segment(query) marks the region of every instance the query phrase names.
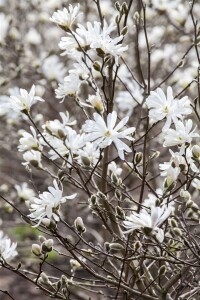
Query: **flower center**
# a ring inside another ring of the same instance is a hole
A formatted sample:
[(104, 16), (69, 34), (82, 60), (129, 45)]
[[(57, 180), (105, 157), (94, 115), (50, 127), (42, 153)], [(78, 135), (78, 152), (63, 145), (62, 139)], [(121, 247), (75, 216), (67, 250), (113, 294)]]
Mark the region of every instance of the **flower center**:
[(169, 111), (169, 108), (166, 104), (163, 108), (163, 112), (166, 113), (170, 112)]
[(108, 130), (109, 131), (106, 131), (104, 135), (106, 136), (104, 137), (111, 137), (112, 133), (112, 132)]

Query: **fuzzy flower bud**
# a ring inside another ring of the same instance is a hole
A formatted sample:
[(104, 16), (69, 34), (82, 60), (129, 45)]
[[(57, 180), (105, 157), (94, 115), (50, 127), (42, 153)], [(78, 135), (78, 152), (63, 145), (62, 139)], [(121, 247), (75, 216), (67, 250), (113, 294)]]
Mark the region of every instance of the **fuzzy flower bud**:
[(192, 148), (192, 154), (194, 159), (198, 161), (200, 161), (200, 147), (198, 145), (194, 145)]
[(36, 256), (40, 256), (42, 254), (42, 250), (40, 245), (36, 244), (32, 244), (32, 250), (31, 250), (34, 255)]
[(74, 225), (79, 234), (81, 234), (85, 232), (86, 230), (85, 226), (84, 225), (83, 221), (81, 217), (77, 217), (74, 222)]
[(125, 220), (125, 214), (123, 210), (120, 206), (118, 206), (115, 208), (116, 214), (116, 216), (123, 220)]
[(45, 241), (42, 243), (42, 252), (45, 253), (51, 252), (53, 248), (53, 240), (51, 239), (49, 239)]

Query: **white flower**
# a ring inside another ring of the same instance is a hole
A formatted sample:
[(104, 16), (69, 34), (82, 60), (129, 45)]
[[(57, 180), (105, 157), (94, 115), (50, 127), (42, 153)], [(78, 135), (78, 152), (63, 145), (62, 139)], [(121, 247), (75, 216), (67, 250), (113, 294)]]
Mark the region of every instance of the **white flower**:
[(50, 18), (50, 20), (62, 27), (64, 27), (67, 29), (71, 29), (71, 27), (75, 20), (80, 14), (79, 11), (80, 6), (78, 3), (78, 5), (74, 7), (70, 4), (68, 8), (69, 9), (65, 8), (61, 11), (62, 10), (58, 10), (58, 11), (53, 13), (52, 18)]
[(0, 233), (0, 262), (2, 258), (4, 260), (7, 262), (9, 262), (18, 254), (16, 250), (17, 244), (18, 243), (11, 243), (11, 241), (1, 230)]
[(80, 86), (82, 82), (77, 74), (71, 73), (71, 74), (64, 78), (64, 79), (63, 83), (60, 83), (58, 87), (55, 91), (56, 95), (56, 98), (64, 100), (65, 97), (68, 96), (75, 96), (78, 92)]
[[(59, 154), (63, 156), (68, 156), (68, 160), (71, 164), (72, 162), (73, 156), (74, 154), (78, 154), (79, 149), (83, 147), (85, 143), (84, 139), (84, 135), (77, 134), (75, 130), (74, 130), (69, 127), (67, 130), (67, 135), (65, 139), (63, 140), (65, 141), (53, 138), (55, 139), (50, 140), (50, 143), (54, 149), (56, 149)], [(53, 150), (51, 149), (49, 152), (50, 155), (52, 160), (59, 158), (58, 154)]]
[(31, 125), (30, 127), (30, 131), (31, 129), (32, 134), (29, 133), (24, 131), (22, 134), (22, 136), (19, 140), (20, 145), (18, 146), (18, 150), (24, 152), (22, 151), (33, 150), (42, 150), (42, 147), (39, 142), (37, 138), (37, 134), (35, 130)]
[(30, 164), (36, 167), (42, 167), (41, 160), (41, 153), (39, 151), (31, 150), (32, 151), (28, 151), (23, 154), (23, 157), (26, 162), (21, 164), (26, 166)]
[(61, 82), (63, 79), (66, 73), (66, 70), (64, 65), (59, 59), (57, 55), (52, 55), (48, 57), (43, 61), (42, 67), (42, 71), (48, 80), (55, 80), (59, 82)]
[(192, 138), (197, 137), (199, 137), (199, 134), (194, 132), (196, 128), (196, 127), (192, 130), (193, 123), (191, 119), (185, 121), (185, 124), (181, 121), (176, 122), (175, 125), (175, 129), (170, 129), (166, 132), (165, 136), (165, 140), (163, 146), (165, 147), (169, 147), (179, 145), (183, 145), (184, 148), (186, 142), (190, 144), (192, 140)]
[(113, 161), (112, 162), (108, 164), (108, 172), (109, 172), (115, 175), (116, 176), (120, 176), (123, 170), (121, 169), (123, 168), (118, 167), (116, 163)]
[[(86, 52), (90, 49), (96, 49), (98, 54), (102, 55), (106, 54), (110, 54), (115, 57), (117, 63), (118, 63), (118, 59), (124, 51), (128, 50), (128, 46), (123, 47), (121, 42), (125, 36), (122, 35), (118, 37), (114, 38), (110, 38), (110, 33), (116, 29), (116, 26), (112, 24), (109, 27), (105, 26), (101, 29), (101, 23), (96, 21), (93, 24), (87, 21), (87, 28), (80, 24), (79, 23), (75, 33), (73, 31), (73, 36), (75, 37), (76, 41), (73, 39), (71, 33), (66, 37), (61, 38), (61, 42), (59, 43), (59, 47), (64, 51), (63, 55), (72, 53), (76, 50), (81, 46)], [(78, 41), (78, 46), (77, 44)]]
[(31, 214), (28, 215), (32, 221), (38, 221), (37, 225), (36, 226), (40, 225), (40, 224), (44, 218), (48, 218), (49, 219), (53, 218), (55, 221), (59, 221), (59, 212), (60, 206), (61, 204), (67, 202), (65, 201), (69, 199), (73, 199), (77, 196), (75, 194), (68, 196), (64, 196), (63, 198), (63, 190), (59, 188), (57, 183), (55, 179), (53, 182), (54, 187), (48, 187), (48, 193), (47, 191), (40, 194), (38, 198), (33, 198), (30, 204), (30, 210)]
[(15, 189), (17, 190), (17, 195), (19, 198), (24, 200), (25, 201), (30, 199), (35, 196), (35, 194), (33, 190), (29, 188), (27, 183), (23, 183), (20, 185), (15, 185)]
[(149, 117), (155, 122), (159, 121), (165, 118), (166, 118), (166, 122), (163, 128), (163, 132), (169, 129), (173, 121), (175, 124), (179, 119), (183, 119), (183, 116), (187, 115), (192, 113), (192, 110), (190, 106), (190, 101), (189, 101), (187, 96), (186, 96), (179, 100), (175, 99), (174, 100), (172, 89), (173, 88), (169, 87), (167, 89), (167, 98), (161, 88), (158, 88), (155, 93), (155, 91), (151, 91), (150, 96), (147, 98), (146, 103), (148, 107), (148, 109), (150, 109), (149, 113)]
[(129, 233), (137, 229), (150, 230), (150, 234), (152, 231), (156, 236), (159, 242), (162, 242), (164, 238), (164, 234), (163, 230), (158, 227), (162, 225), (162, 224), (169, 216), (171, 214), (172, 208), (171, 206), (166, 207), (164, 204), (162, 207), (158, 207), (154, 206), (151, 207), (151, 211), (150, 215), (145, 209), (142, 209), (140, 213), (132, 212), (131, 216), (127, 216), (125, 221), (123, 222), (123, 226), (127, 228), (126, 234), (127, 233)]
[(101, 114), (104, 112), (104, 108), (102, 100), (100, 95), (97, 91), (96, 95), (89, 95), (87, 101), (88, 102), (89, 102), (96, 111)]
[(84, 149), (77, 150), (77, 152), (79, 155), (79, 156), (78, 160), (80, 164), (88, 165), (93, 166), (96, 164), (100, 156), (100, 152), (99, 149), (96, 148), (93, 143), (87, 142), (83, 148)]
[(32, 105), (37, 101), (44, 101), (41, 97), (37, 96), (35, 96), (35, 85), (32, 85), (31, 89), (29, 93), (24, 89), (20, 89), (20, 95), (16, 96), (11, 96), (10, 98), (12, 102), (11, 103), (11, 107), (16, 110), (19, 111), (27, 111), (29, 112)]
[(45, 129), (44, 134), (47, 138), (48, 140), (50, 134), (57, 137), (62, 138), (66, 136), (67, 134), (67, 130), (69, 126), (72, 126), (76, 124), (76, 120), (71, 119), (67, 110), (66, 113), (60, 112), (62, 113), (59, 113), (62, 120), (62, 122), (60, 122), (60, 120), (47, 121), (45, 125), (42, 127)]
[(188, 166), (190, 166), (191, 170), (195, 172), (199, 171), (198, 170), (192, 158), (192, 151), (189, 147), (183, 152), (184, 151), (176, 152), (175, 153), (170, 149), (169, 148), (170, 155), (171, 153), (171, 158), (169, 162), (164, 162), (163, 164), (159, 164), (159, 167), (162, 172), (160, 173), (162, 177), (163, 176), (167, 176), (169, 168), (179, 168), (179, 173), (182, 171), (188, 171)]
[(124, 151), (128, 152), (132, 151), (130, 147), (128, 147), (125, 143), (120, 140), (122, 139), (126, 139), (132, 141), (133, 139), (134, 138), (129, 135), (132, 134), (135, 130), (134, 126), (123, 130), (123, 128), (126, 124), (128, 122), (129, 118), (128, 116), (122, 119), (116, 127), (115, 127), (117, 119), (117, 114), (114, 110), (113, 112), (108, 114), (107, 119), (107, 125), (105, 122), (103, 118), (99, 114), (95, 113), (93, 114), (94, 120), (87, 120), (85, 124), (83, 126), (83, 130), (87, 133), (85, 140), (88, 141), (94, 141), (94, 144), (100, 148), (105, 148), (113, 143), (114, 143), (117, 149), (119, 156), (123, 161), (124, 159)]

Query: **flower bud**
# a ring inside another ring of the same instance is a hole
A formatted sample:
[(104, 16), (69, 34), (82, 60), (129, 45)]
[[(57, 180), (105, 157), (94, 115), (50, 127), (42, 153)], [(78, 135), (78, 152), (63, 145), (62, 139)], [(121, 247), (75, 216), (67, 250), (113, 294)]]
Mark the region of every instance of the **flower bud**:
[(116, 185), (118, 182), (118, 177), (113, 173), (112, 172), (111, 177), (112, 183), (113, 181)]
[(110, 245), (110, 250), (119, 251), (123, 250), (124, 248), (124, 246), (118, 243), (110, 243), (109, 247)]
[(116, 189), (115, 192), (115, 197), (119, 200), (121, 200), (122, 196), (121, 192), (119, 191), (121, 190)]
[(124, 35), (126, 35), (128, 31), (128, 27), (126, 26), (121, 30), (120, 35), (126, 36)]
[(51, 252), (53, 248), (53, 239), (49, 239), (45, 241), (42, 243), (42, 252), (45, 253)]
[(83, 164), (87, 167), (91, 166), (90, 165), (90, 161), (89, 157), (83, 156), (81, 156), (81, 160)]
[(85, 232), (86, 230), (85, 226), (84, 225), (83, 221), (81, 217), (77, 217), (74, 222), (74, 225), (79, 234), (81, 234)]
[(140, 16), (138, 11), (136, 11), (133, 17), (137, 25), (138, 23), (139, 25), (140, 20)]
[(178, 227), (178, 225), (176, 221), (177, 220), (171, 219), (169, 219), (169, 224), (170, 222), (171, 227)]
[(133, 248), (134, 252), (135, 252), (141, 248), (142, 246), (141, 242), (140, 241), (137, 241), (133, 244)]
[(51, 284), (51, 283), (48, 277), (45, 272), (42, 272), (40, 275), (40, 279), (39, 277), (40, 283), (45, 284)]
[(182, 232), (180, 228), (174, 228), (173, 230), (175, 235), (178, 236), (182, 237), (180, 236), (182, 236)]
[(198, 161), (200, 161), (200, 147), (198, 145), (194, 145), (192, 148), (192, 154), (194, 159)]
[(121, 7), (119, 1), (115, 2), (115, 7), (120, 13)]
[(74, 259), (70, 259), (69, 263), (70, 261), (70, 265), (72, 269), (72, 271), (74, 271), (78, 270), (82, 268), (80, 263), (76, 260)]
[(129, 13), (128, 12), (128, 6), (126, 2), (123, 2), (122, 7), (122, 12), (125, 14)]
[(41, 256), (42, 253), (41, 246), (37, 244), (32, 244), (32, 250), (31, 248), (32, 253), (36, 256)]
[(106, 252), (109, 252), (110, 250), (110, 245), (107, 241), (106, 243), (105, 241), (104, 246), (106, 250)]
[(100, 62), (95, 61), (93, 64), (93, 68), (97, 71), (100, 72), (101, 71), (101, 67), (99, 63)]
[(142, 160), (143, 156), (142, 152), (137, 152), (135, 155), (134, 160), (136, 165), (138, 165)]
[(158, 275), (161, 276), (163, 276), (166, 272), (166, 265), (165, 267), (164, 265), (160, 267), (158, 271)]
[(119, 206), (118, 205), (115, 209), (116, 213), (116, 216), (121, 219), (124, 220), (125, 220), (125, 213), (123, 209)]
[(184, 198), (186, 200), (191, 200), (191, 196), (189, 192), (182, 189), (181, 189), (180, 193), (180, 197)]

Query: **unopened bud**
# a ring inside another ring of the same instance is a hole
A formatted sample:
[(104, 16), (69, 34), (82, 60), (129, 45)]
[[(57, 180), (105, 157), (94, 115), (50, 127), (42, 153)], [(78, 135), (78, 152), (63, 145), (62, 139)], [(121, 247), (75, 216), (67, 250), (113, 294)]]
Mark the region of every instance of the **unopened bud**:
[(121, 8), (120, 4), (117, 0), (117, 2), (115, 2), (115, 7), (120, 13)]
[(135, 12), (133, 17), (137, 25), (138, 23), (139, 25), (140, 20), (140, 16), (137, 10), (136, 12)]
[(31, 250), (33, 254), (37, 256), (41, 256), (42, 252), (41, 250), (41, 246), (37, 244), (32, 244), (32, 249)]
[(120, 251), (124, 249), (124, 246), (118, 243), (110, 243), (110, 250), (116, 251)]
[(191, 200), (191, 196), (189, 192), (182, 189), (181, 189), (180, 193), (180, 197), (184, 198), (186, 200)]
[(160, 267), (158, 271), (158, 275), (161, 276), (163, 276), (166, 272), (166, 265), (165, 267), (164, 265)]
[(176, 220), (172, 219), (169, 219), (169, 224), (170, 222), (171, 227), (178, 227), (178, 222), (177, 224)]
[(133, 248), (134, 252), (138, 251), (142, 246), (141, 242), (140, 241), (136, 241), (133, 245)]
[(42, 272), (40, 275), (40, 280), (43, 282), (41, 283), (48, 284), (50, 283), (48, 276), (47, 277), (46, 273)]
[(95, 61), (93, 64), (93, 68), (97, 71), (100, 72), (101, 71), (101, 67), (99, 63), (100, 62)]
[(192, 154), (194, 159), (198, 161), (200, 161), (200, 147), (198, 145), (194, 145), (192, 148)]
[(103, 58), (105, 54), (105, 52), (100, 48), (96, 48), (96, 52), (99, 57)]
[(74, 259), (70, 259), (70, 264), (73, 271), (74, 271), (78, 270), (82, 268), (80, 263), (76, 260)]
[(186, 202), (186, 208), (191, 208), (194, 202), (190, 199)]
[(45, 241), (42, 243), (42, 252), (45, 253), (51, 252), (53, 248), (53, 239), (49, 239)]
[(121, 30), (120, 35), (126, 36), (124, 35), (126, 35), (128, 31), (128, 27), (126, 26)]
[(77, 217), (74, 222), (74, 225), (79, 234), (81, 234), (85, 232), (86, 230), (85, 226), (84, 225), (83, 221), (81, 217)]
[(118, 182), (118, 177), (113, 173), (112, 172), (111, 177), (112, 183), (113, 181), (116, 185)]
[(116, 216), (123, 220), (125, 220), (125, 213), (123, 209), (119, 206), (118, 205), (115, 209), (116, 213)]
[(91, 198), (88, 199), (89, 204), (93, 206), (97, 205), (97, 197), (94, 195), (92, 195)]
[(175, 235), (182, 237), (180, 236), (182, 236), (182, 232), (180, 228), (174, 228), (173, 230)]
[(90, 162), (91, 164), (89, 157), (83, 156), (81, 156), (81, 160), (84, 165), (88, 167), (89, 165), (90, 167)]
[(123, 2), (122, 7), (122, 12), (125, 14), (129, 13), (128, 12), (128, 6), (126, 2)]
[(136, 165), (138, 165), (142, 160), (143, 156), (142, 152), (139, 152), (135, 154), (134, 160)]
[(110, 250), (110, 245), (107, 241), (106, 243), (105, 241), (104, 246), (106, 250), (106, 252), (109, 252)]
[(45, 218), (42, 220), (42, 224), (47, 227), (49, 227), (51, 222), (51, 220), (47, 218)]
[(115, 192), (115, 197), (120, 200), (121, 200), (122, 195), (120, 191), (121, 190), (116, 189)]

